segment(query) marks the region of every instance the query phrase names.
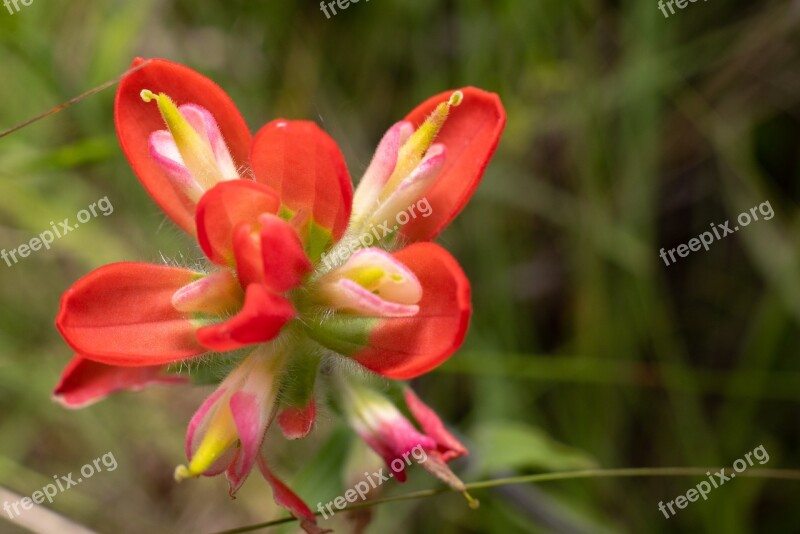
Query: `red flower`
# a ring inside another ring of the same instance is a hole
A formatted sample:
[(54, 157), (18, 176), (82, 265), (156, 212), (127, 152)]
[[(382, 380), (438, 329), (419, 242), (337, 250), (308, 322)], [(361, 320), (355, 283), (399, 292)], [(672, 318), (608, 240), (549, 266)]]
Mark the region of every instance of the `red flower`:
[[(152, 60), (121, 81), (114, 108), (119, 141), (136, 175), (159, 206), (186, 233), (196, 238), (211, 267), (201, 270), (141, 263), (118, 263), (99, 268), (65, 291), (56, 325), (77, 355), (55, 393), (66, 405), (80, 406), (121, 389), (135, 389), (158, 379), (165, 365), (209, 353), (254, 347), (194, 417), (187, 437), (189, 466), (178, 469), (179, 477), (227, 471), (234, 492), (256, 461), (266, 429), (275, 417), (288, 438), (304, 437), (312, 428), (315, 410), (313, 387), (321, 357), (333, 352), (389, 379), (407, 379), (426, 373), (446, 360), (462, 344), (471, 312), (469, 282), (453, 257), (430, 241), (459, 213), (477, 186), (497, 144), (506, 119), (498, 96), (471, 87), (430, 98), (387, 132), (353, 199), (351, 180), (337, 144), (314, 123), (279, 119), (266, 124), (253, 138), (231, 99), (212, 81), (186, 67), (162, 60)], [(262, 465), (264, 476), (279, 490), (287, 489)], [(314, 517), (295, 507), (294, 512), (310, 521)], [(283, 504), (297, 499), (283, 494)]]

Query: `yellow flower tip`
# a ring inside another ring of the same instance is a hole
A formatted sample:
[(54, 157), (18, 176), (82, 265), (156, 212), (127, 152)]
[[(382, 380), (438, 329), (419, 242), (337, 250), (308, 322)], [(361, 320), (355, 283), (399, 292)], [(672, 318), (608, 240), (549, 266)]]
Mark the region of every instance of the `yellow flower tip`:
[(143, 89), (140, 93), (140, 97), (146, 104), (155, 101), (162, 116), (169, 130), (173, 135), (178, 143), (179, 139), (188, 142), (198, 142), (195, 138), (197, 135), (193, 128), (183, 116), (175, 103), (167, 94), (163, 93), (156, 94), (148, 89)]
[(175, 470), (174, 475), (176, 482), (181, 482), (181, 481), (194, 476), (191, 472), (187, 467), (183, 465), (178, 465)]
[(147, 89), (143, 89), (140, 93), (140, 96), (142, 100), (146, 103), (148, 103), (158, 98), (158, 96), (154, 94), (151, 90)]
[[(148, 89), (143, 89), (140, 93), (140, 97), (145, 103), (156, 102), (166, 121), (169, 127), (169, 121), (172, 117), (168, 116), (174, 111), (174, 113), (178, 113), (177, 107), (173, 100), (165, 93), (161, 93), (157, 94)], [(176, 117), (179, 121), (183, 117)]]
[(463, 491), (463, 496), (467, 499), (469, 507), (473, 510), (475, 510), (479, 508), (480, 504), (480, 502), (472, 497), (467, 491)]
[(457, 107), (462, 103), (464, 95), (462, 91), (458, 90), (451, 94), (448, 100), (439, 103), (426, 119), (401, 147), (398, 156), (398, 161), (394, 172), (387, 182), (380, 196), (380, 200), (385, 200), (410, 173), (418, 166), (433, 143), (447, 120), (451, 108)]
[(448, 100), (440, 103), (406, 143), (403, 148), (413, 154), (418, 161), (423, 157), (425, 153), (434, 141), (447, 119), (451, 108), (459, 106), (463, 100), (463, 92), (459, 90), (452, 93)]
[(140, 90), (140, 98), (147, 103), (155, 101), (161, 114), (163, 120), (172, 136), (185, 165), (196, 182), (206, 191), (224, 178), (217, 162), (211, 146), (194, 128), (182, 113), (176, 103), (165, 93), (156, 94), (148, 89)]

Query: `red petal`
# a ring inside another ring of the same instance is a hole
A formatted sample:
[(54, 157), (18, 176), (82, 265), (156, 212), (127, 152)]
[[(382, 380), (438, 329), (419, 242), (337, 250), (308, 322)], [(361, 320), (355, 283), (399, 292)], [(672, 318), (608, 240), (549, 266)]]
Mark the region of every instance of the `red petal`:
[[(280, 119), (269, 123), (260, 130), (255, 137), (251, 154), (251, 162), (256, 181), (266, 184), (277, 192), (284, 206), (293, 212), (303, 212), (311, 214), (313, 222), (332, 233), (333, 241), (338, 240), (344, 232), (349, 221), (352, 204), (352, 185), (343, 156), (334, 140), (312, 122), (302, 121), (288, 121)], [(327, 243), (311, 242), (316, 238), (312, 235), (304, 235), (307, 248), (318, 255)]]
[(282, 293), (300, 285), (305, 274), (311, 271), (313, 267), (306, 255), (299, 237), (293, 226), (276, 216), (269, 214), (262, 214), (258, 219), (258, 224), (240, 223), (234, 231), (234, 249), (235, 261), (241, 285), (245, 287), (253, 283), (263, 284), (273, 292)]
[(442, 363), (460, 347), (466, 334), (471, 312), (469, 281), (454, 258), (444, 249), (432, 243), (417, 243), (395, 253), (394, 256), (417, 276), (423, 288), (423, 296), (419, 304), (419, 313), (413, 317), (380, 319), (369, 335), (369, 346), (352, 356), (370, 370), (392, 379), (410, 379), (428, 372)]
[(266, 285), (275, 292), (284, 292), (300, 285), (304, 276), (313, 268), (303, 249), (302, 244), (294, 228), (288, 223), (273, 215), (266, 214), (258, 218), (261, 226), (261, 245)]
[(313, 426), (315, 419), (315, 399), (312, 397), (307, 406), (302, 408), (291, 406), (286, 407), (281, 410), (278, 416), (278, 423), (286, 439), (292, 440), (304, 438), (309, 434)]
[(115, 263), (100, 268), (83, 277), (64, 293), (56, 324), (63, 337), (76, 351), (87, 358), (112, 365), (133, 366), (148, 366), (182, 360), (207, 351), (195, 339), (195, 327), (185, 315), (174, 308), (171, 300), (174, 293), (197, 278), (199, 274), (185, 269), (141, 263)]
[(208, 349), (219, 351), (231, 351), (248, 345), (261, 343), (273, 339), (278, 333), (284, 324), (294, 316), (294, 309), (288, 300), (272, 293), (259, 284), (252, 284), (246, 289), (245, 303), (241, 311), (227, 321), (217, 324), (200, 328), (197, 332), (197, 339)]
[(467, 455), (468, 451), (446, 428), (436, 413), (422, 401), (409, 387), (404, 392), (405, 401), (410, 411), (425, 433), (428, 436), (435, 440), (437, 449), (441, 454), (444, 461), (450, 461), (456, 458)]
[[(379, 455), (383, 458), (390, 471), (399, 482), (405, 482), (407, 478), (405, 468), (406, 464), (404, 460), (408, 460), (408, 453), (419, 447), (426, 451), (435, 448), (435, 442), (432, 438), (421, 433), (403, 416), (398, 412), (397, 418), (391, 421), (386, 421), (379, 425), (372, 433), (359, 431), (363, 440)], [(392, 463), (400, 459), (400, 468), (396, 471)]]
[(264, 406), (259, 396), (253, 393), (238, 391), (230, 399), (230, 409), (239, 435), (240, 445), (235, 457), (226, 473), (230, 483), (229, 495), (233, 496), (242, 485), (255, 463), (268, 425), (271, 414), (272, 405)]
[(232, 180), (221, 182), (205, 193), (198, 203), (196, 212), (198, 241), (209, 259), (220, 265), (233, 265), (233, 239), (235, 227), (244, 222), (255, 224), (262, 213), (276, 213), (280, 204), (279, 200), (275, 192), (267, 186), (248, 180)]
[(264, 280), (264, 268), (260, 237), (255, 226), (249, 223), (243, 222), (238, 225), (234, 231), (234, 252), (236, 268), (240, 285), (245, 288), (252, 284), (263, 284)]
[[(498, 143), (506, 122), (505, 110), (498, 96), (473, 87), (461, 89), (464, 96), (460, 106), (451, 110), (449, 117), (436, 139), (436, 143), (445, 145), (448, 155), (443, 168), (424, 196), (428, 199), (432, 209), (431, 215), (423, 218), (414, 218), (402, 228), (403, 235), (414, 241), (427, 241), (436, 237), (466, 205), (478, 185)], [(413, 110), (405, 119), (417, 125), (422, 123), (437, 105), (448, 100), (454, 91), (449, 91), (432, 97)]]
[(271, 472), (263, 458), (259, 455), (258, 460), (258, 465), (264, 477), (271, 486), (273, 493), (273, 498), (277, 504), (287, 509), (293, 516), (299, 520), (302, 528), (309, 534), (324, 534), (333, 531), (319, 528), (316, 523), (316, 518), (306, 503), (287, 486)]
[[(194, 103), (208, 110), (215, 117), (237, 167), (249, 165), (249, 151), (251, 136), (248, 127), (230, 98), (217, 84), (188, 67), (160, 59), (152, 59), (148, 65), (124, 78), (118, 88), (115, 104), (115, 119), (119, 141), (135, 173), (150, 195), (170, 218), (189, 234), (195, 235), (194, 208), (191, 202), (173, 186), (167, 174), (151, 157), (149, 151), (149, 134), (165, 128), (157, 106), (143, 102), (140, 96), (141, 90), (148, 89), (156, 93), (166, 93), (179, 105)], [(133, 67), (141, 65), (145, 60), (138, 58), (133, 63)]]
[(119, 367), (98, 363), (76, 355), (66, 367), (59, 382), (54, 391), (53, 398), (65, 407), (75, 409), (85, 407), (101, 400), (114, 393), (122, 391), (138, 391), (153, 383), (185, 383), (187, 379), (177, 376), (160, 376), (165, 366), (129, 367)]

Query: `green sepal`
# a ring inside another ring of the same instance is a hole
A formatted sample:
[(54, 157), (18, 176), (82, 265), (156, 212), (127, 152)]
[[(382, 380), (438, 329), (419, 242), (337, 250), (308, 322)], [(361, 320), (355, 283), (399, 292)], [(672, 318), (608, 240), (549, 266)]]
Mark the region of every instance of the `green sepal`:
[[(323, 255), (333, 244), (332, 230), (325, 227), (319, 224), (310, 216), (308, 223), (304, 224), (300, 232), (305, 252), (312, 264), (318, 263)], [(287, 221), (291, 220), (297, 212), (284, 205), (281, 205), (278, 216)]]
[(282, 406), (305, 408), (313, 398), (315, 385), (318, 371), (322, 358), (311, 348), (303, 347), (292, 353), (287, 366), (285, 377), (281, 386), (280, 398)]
[(242, 349), (227, 353), (212, 353), (196, 359), (186, 362), (177, 362), (169, 365), (168, 369), (168, 373), (172, 374), (174, 373), (184, 375), (188, 377), (194, 385), (218, 385), (248, 353), (252, 351), (252, 347)]
[(377, 326), (379, 319), (367, 317), (357, 317), (340, 314), (325, 319), (307, 324), (306, 329), (307, 335), (323, 346), (345, 356), (351, 356), (362, 350), (369, 345), (369, 337), (373, 329)]

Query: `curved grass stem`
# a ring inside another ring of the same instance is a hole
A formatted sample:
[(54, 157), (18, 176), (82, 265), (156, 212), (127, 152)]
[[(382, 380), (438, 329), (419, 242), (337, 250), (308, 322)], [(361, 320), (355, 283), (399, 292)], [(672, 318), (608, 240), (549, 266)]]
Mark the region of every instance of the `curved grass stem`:
[[(539, 474), (493, 479), (466, 484), (467, 490), (472, 491), (507, 485), (521, 484), (576, 479), (654, 477), (675, 477), (703, 475), (710, 471), (718, 471), (720, 467), (662, 467), (660, 468), (639, 468), (593, 469)], [(453, 492), (449, 486), (412, 492), (405, 494), (351, 505), (344, 508), (341, 512), (367, 508), (387, 503), (417, 499)], [(800, 470), (760, 469), (755, 468), (738, 473), (740, 477), (800, 481)], [(290, 516), (271, 521), (218, 532), (215, 534), (237, 534), (255, 531), (296, 521), (294, 517)]]

